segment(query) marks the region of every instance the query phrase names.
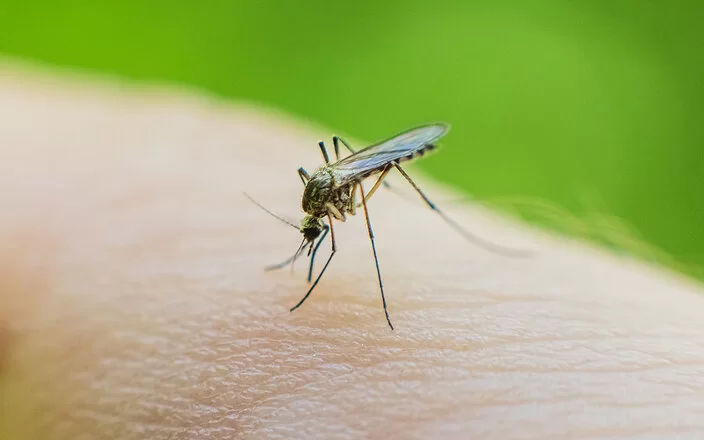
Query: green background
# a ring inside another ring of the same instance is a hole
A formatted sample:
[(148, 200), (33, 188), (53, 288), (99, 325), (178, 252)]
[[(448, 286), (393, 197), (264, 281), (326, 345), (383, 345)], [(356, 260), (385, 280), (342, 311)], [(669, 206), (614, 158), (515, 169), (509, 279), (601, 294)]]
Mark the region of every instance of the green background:
[[(452, 147), (418, 165), (441, 180), (533, 220), (672, 264), (694, 275), (704, 260), (704, 211), (701, 194), (704, 189), (704, 2), (668, 0), (496, 1), (202, 1), (4, 1), (0, 6), (0, 52), (58, 64), (115, 73), (134, 79), (165, 80), (195, 85), (225, 96), (256, 101), (275, 106), (359, 138), (378, 139), (423, 122), (448, 121), (454, 128), (443, 143)], [(649, 242), (664, 250), (663, 254), (644, 244)]]

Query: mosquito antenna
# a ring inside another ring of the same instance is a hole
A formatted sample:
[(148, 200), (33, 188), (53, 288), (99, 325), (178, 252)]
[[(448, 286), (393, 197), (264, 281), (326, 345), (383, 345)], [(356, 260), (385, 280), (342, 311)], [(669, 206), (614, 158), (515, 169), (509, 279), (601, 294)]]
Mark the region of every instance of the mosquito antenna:
[(252, 202), (260, 208), (266, 212), (273, 217), (274, 217), (281, 221), (298, 230), (300, 230), (300, 228), (291, 222), (288, 221), (276, 214), (269, 210), (259, 203), (246, 193), (243, 193), (245, 197), (246, 197)]
[(265, 271), (277, 270), (285, 267), (290, 264), (292, 265), (295, 260), (302, 252), (305, 248), (310, 242), (307, 242), (304, 238), (294, 254), (283, 262), (265, 267)]

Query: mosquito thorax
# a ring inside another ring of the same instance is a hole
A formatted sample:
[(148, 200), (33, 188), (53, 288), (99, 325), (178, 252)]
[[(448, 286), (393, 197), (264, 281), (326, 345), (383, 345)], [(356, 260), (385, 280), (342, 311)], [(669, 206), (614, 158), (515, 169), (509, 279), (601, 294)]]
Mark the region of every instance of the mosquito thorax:
[(329, 200), (330, 194), (333, 184), (333, 178), (328, 167), (323, 167), (315, 171), (315, 172), (307, 183), (302, 198), (302, 207), (303, 211), (310, 215), (317, 217), (322, 217), (327, 215), (327, 209), (325, 205)]
[(320, 234), (324, 228), (324, 227), (320, 219), (315, 217), (311, 215), (306, 215), (301, 222), (300, 230), (304, 237), (308, 241), (312, 241), (316, 239)]

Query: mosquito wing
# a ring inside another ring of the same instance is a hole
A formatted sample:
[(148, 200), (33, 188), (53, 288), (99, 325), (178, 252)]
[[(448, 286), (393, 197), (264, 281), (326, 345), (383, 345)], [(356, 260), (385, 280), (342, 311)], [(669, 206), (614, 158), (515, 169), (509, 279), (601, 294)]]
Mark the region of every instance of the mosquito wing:
[(336, 185), (342, 185), (355, 179), (361, 179), (380, 171), (389, 163), (406, 161), (423, 155), (426, 151), (430, 151), (435, 148), (434, 142), (446, 134), (450, 127), (444, 124), (434, 124), (419, 127), (409, 130), (377, 144), (370, 146), (336, 162), (330, 165), (335, 171)]

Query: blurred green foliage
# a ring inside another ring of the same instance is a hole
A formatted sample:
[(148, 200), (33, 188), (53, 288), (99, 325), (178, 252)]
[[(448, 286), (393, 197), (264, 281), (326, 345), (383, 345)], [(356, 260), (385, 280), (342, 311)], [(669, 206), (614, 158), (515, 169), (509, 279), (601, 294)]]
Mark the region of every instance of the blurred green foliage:
[(680, 261), (704, 264), (704, 130), (704, 3), (696, 0), (462, 1), (238, 1), (132, 0), (110, 1), (44, 0), (4, 2), (0, 14), (0, 51), (58, 64), (118, 73), (134, 79), (167, 80), (197, 85), (226, 96), (257, 101), (293, 112), (359, 138), (378, 139), (420, 123), (443, 120), (454, 127), (443, 143), (450, 147), (420, 166), (438, 178), (467, 190), (479, 199), (498, 200), (517, 195), (561, 207), (599, 230), (630, 223), (643, 237)]

